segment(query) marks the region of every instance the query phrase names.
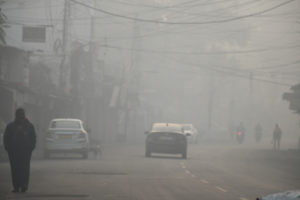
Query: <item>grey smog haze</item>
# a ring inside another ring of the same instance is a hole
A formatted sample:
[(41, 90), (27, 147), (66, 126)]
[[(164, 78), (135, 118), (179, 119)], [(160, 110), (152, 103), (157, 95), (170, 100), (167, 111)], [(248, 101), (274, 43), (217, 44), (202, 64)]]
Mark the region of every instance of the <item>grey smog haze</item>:
[[(296, 199), (300, 197), (300, 27), (300, 0), (64, 0), (0, 0), (0, 199), (51, 199), (164, 200), (203, 199), (207, 200)], [(25, 109), (25, 118), (14, 114), (19, 107)], [(26, 175), (30, 169), (29, 183), (22, 181)]]

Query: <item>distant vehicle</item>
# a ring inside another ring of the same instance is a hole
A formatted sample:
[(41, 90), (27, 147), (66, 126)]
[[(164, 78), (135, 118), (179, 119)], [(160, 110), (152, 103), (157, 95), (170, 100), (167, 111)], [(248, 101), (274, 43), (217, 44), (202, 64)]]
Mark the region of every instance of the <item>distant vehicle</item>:
[(245, 135), (244, 133), (240, 132), (238, 132), (236, 136), (236, 138), (239, 144), (240, 144), (244, 141)]
[(188, 143), (195, 143), (195, 144), (197, 143), (199, 138), (199, 134), (197, 130), (193, 125), (194, 124), (182, 124), (184, 131), (185, 135), (186, 134), (188, 133), (192, 135), (191, 136), (187, 136), (187, 139)]
[(182, 125), (178, 124), (166, 123), (155, 123), (152, 127), (152, 128), (150, 132), (145, 132), (146, 135), (147, 133), (146, 144), (146, 148), (145, 155), (146, 157), (150, 157), (152, 152), (153, 153), (175, 154), (182, 154), (182, 158), (186, 160), (187, 154), (187, 140), (186, 136), (190, 136), (190, 134), (185, 134)]
[(50, 123), (49, 129), (46, 133), (45, 137), (44, 154), (44, 158), (49, 158), (51, 153), (75, 153), (82, 154), (83, 158), (86, 159), (88, 158), (89, 144), (89, 138), (86, 130), (84, 129), (82, 120), (76, 119), (53, 119)]
[(244, 140), (245, 138), (245, 133), (246, 131), (245, 126), (244, 128), (243, 123), (240, 124), (240, 125), (236, 127), (236, 138), (240, 145)]

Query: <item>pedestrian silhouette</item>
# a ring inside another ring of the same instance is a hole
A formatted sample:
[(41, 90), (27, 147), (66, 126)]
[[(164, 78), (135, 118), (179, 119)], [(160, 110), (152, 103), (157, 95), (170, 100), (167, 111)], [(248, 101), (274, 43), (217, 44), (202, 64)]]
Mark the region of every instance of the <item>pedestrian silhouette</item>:
[(282, 132), (279, 126), (278, 125), (277, 123), (274, 129), (273, 135), (274, 149), (276, 149), (276, 142), (277, 144), (277, 149), (280, 149), (280, 140), (282, 136)]
[(11, 169), (12, 179), (14, 190), (11, 192), (19, 192), (21, 188), (21, 192), (26, 192), (28, 188), (30, 168), (30, 162), (32, 151), (34, 150), (36, 143), (36, 135), (34, 127), (25, 116), (25, 110), (22, 108), (17, 108), (15, 115), (15, 120), (7, 125), (4, 134), (4, 143), (5, 149), (8, 153)]

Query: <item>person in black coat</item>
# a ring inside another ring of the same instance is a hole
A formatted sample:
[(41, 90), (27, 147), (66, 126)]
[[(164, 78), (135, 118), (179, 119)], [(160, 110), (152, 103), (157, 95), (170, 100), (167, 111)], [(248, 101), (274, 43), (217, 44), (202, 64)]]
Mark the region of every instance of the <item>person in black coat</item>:
[(22, 108), (17, 108), (15, 115), (15, 120), (7, 125), (4, 134), (4, 145), (5, 149), (8, 153), (11, 169), (12, 179), (14, 190), (11, 192), (20, 192), (18, 191), (25, 192), (28, 188), (30, 168), (30, 162), (32, 151), (34, 150), (36, 143), (36, 134), (34, 126), (29, 121), (25, 116), (25, 110)]

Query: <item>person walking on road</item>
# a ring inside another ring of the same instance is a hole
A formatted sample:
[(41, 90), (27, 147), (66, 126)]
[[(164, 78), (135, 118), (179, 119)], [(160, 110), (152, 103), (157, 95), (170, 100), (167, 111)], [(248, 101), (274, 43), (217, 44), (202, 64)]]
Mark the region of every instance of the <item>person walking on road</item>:
[(282, 136), (282, 132), (279, 126), (278, 125), (277, 123), (274, 129), (273, 135), (274, 149), (276, 149), (276, 141), (277, 143), (277, 149), (281, 148), (280, 147), (280, 140)]
[(34, 150), (36, 143), (36, 134), (34, 126), (29, 121), (25, 116), (25, 110), (22, 108), (17, 108), (15, 115), (15, 120), (7, 125), (4, 134), (4, 145), (5, 149), (8, 153), (11, 169), (12, 179), (14, 190), (11, 192), (19, 192), (21, 188), (21, 192), (26, 192), (28, 188), (30, 168), (30, 162), (32, 151)]
[(255, 128), (255, 132), (257, 132), (261, 133), (263, 130), (261, 126), (260, 125), (259, 123)]
[(256, 141), (259, 142), (261, 140), (262, 136), (262, 132), (263, 130), (259, 123), (258, 124), (254, 129), (255, 133), (254, 136)]

